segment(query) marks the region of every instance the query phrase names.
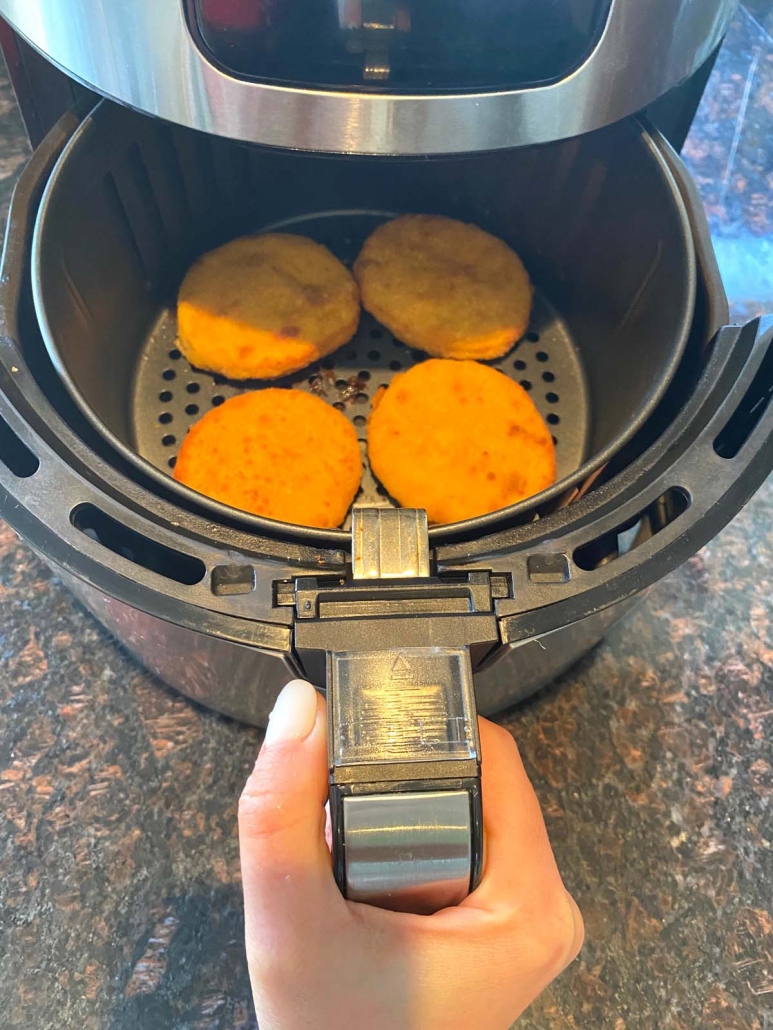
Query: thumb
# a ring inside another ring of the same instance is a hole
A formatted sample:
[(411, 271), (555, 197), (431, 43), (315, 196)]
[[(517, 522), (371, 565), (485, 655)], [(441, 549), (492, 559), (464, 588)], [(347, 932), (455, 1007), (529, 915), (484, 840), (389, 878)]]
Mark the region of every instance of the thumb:
[(239, 838), (248, 941), (253, 933), (297, 925), (300, 913), (317, 911), (322, 903), (340, 897), (336, 888), (324, 834), (328, 775), (324, 700), (309, 683), (297, 680), (286, 685), (277, 699), (255, 767), (243, 791), (239, 805)]

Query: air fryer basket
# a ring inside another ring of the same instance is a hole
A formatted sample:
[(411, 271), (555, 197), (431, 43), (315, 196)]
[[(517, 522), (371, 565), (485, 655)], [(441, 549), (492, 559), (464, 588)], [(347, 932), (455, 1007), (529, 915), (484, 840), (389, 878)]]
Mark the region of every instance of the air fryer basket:
[[(38, 316), (52, 361), (81, 409), (117, 452), (188, 505), (222, 515), (224, 508), (169, 480), (178, 447), (188, 427), (212, 405), (258, 383), (233, 383), (191, 368), (175, 346), (174, 301), (181, 277), (198, 254), (236, 235), (267, 228), (301, 232), (328, 245), (342, 260), (351, 264), (368, 233), (385, 218), (407, 211), (442, 213), (475, 223), (507, 240), (521, 254), (538, 287), (532, 323), (523, 340), (496, 366), (528, 388), (556, 438), (559, 482), (549, 491), (516, 507), (525, 513), (563, 497), (631, 439), (661, 399), (682, 355), (692, 321), (695, 298), (694, 250), (684, 203), (659, 149), (638, 122), (627, 122), (584, 139), (522, 151), (427, 161), (328, 157), (251, 148), (165, 125), (104, 103), (86, 119), (65, 150), (46, 189), (35, 232), (32, 282)], [(352, 419), (362, 443), (365, 475), (358, 503), (390, 504), (369, 472), (365, 452), (365, 422), (374, 390), (423, 356), (402, 346), (366, 314), (355, 339), (326, 361), (280, 383), (320, 393)], [(244, 524), (260, 530), (267, 521), (243, 514)], [(497, 515), (476, 520), (482, 529)], [(434, 529), (435, 540), (450, 529)]]
[[(632, 605), (636, 595), (694, 553), (727, 523), (771, 471), (773, 457), (773, 320), (720, 329), (726, 310), (702, 210), (683, 166), (656, 136), (652, 143), (670, 167), (691, 219), (698, 277), (695, 315), (685, 356), (666, 396), (634, 440), (610, 462), (601, 481), (567, 507), (545, 511), (539, 520), (483, 519), (466, 532), (436, 530), (431, 548), (438, 587), (465, 592), (475, 608), (462, 615), (432, 614), (385, 619), (367, 613), (343, 620), (298, 600), (350, 582), (349, 546), (344, 533), (295, 534), (288, 526), (266, 523), (264, 533), (237, 518), (212, 518), (211, 507), (193, 504), (139, 471), (139, 465), (123, 461), (70, 400), (48, 358), (31, 298), (31, 241), (42, 196), (58, 157), (78, 130), (81, 115), (73, 111), (52, 130), (23, 173), (10, 210), (0, 283), (0, 513), (38, 551), (95, 614), (137, 657), (180, 691), (221, 711), (263, 726), (279, 688), (293, 673), (302, 672), (321, 683), (320, 662), (334, 632), (343, 633), (347, 645), (389, 646), (388, 635), (407, 638), (426, 632), (459, 646), (468, 620), (482, 625), (478, 640), (493, 629), (498, 641), (492, 650), (474, 655), (478, 707), (488, 715), (530, 694), (580, 656)], [(111, 305), (94, 291), (88, 302), (106, 323)], [(114, 136), (109, 143), (123, 153), (125, 142)], [(105, 126), (124, 123), (101, 113)], [(80, 209), (85, 224), (91, 220), (87, 203)]]

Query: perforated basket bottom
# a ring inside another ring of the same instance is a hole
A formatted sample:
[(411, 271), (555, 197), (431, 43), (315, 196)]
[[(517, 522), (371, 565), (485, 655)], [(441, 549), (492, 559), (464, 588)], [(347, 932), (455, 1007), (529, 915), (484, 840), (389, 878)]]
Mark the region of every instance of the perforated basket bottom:
[[(171, 307), (163, 310), (139, 355), (133, 384), (131, 417), (132, 445), (139, 455), (171, 475), (179, 448), (189, 428), (213, 407), (242, 392), (274, 386), (289, 387), (315, 393), (343, 412), (355, 426), (362, 450), (363, 481), (355, 503), (384, 507), (395, 504), (372, 474), (366, 456), (366, 425), (373, 395), (379, 387), (388, 385), (395, 374), (428, 357), (396, 341), (389, 331), (364, 311), (357, 334), (349, 343), (321, 362), (281, 380), (237, 382), (193, 368), (178, 350), (175, 310)], [(590, 423), (588, 390), (581, 359), (565, 323), (544, 296), (537, 291), (529, 331), (503, 359), (490, 363), (528, 390), (537, 407), (551, 428), (556, 445), (558, 479), (573, 473), (585, 460)]]

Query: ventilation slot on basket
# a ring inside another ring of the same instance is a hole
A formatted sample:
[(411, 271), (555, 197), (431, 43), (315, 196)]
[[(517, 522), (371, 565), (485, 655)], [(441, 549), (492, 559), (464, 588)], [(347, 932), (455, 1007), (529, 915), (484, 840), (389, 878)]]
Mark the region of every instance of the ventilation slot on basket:
[(0, 460), (16, 478), (29, 478), (36, 473), (40, 465), (38, 458), (34, 455), (4, 420), (0, 417)]
[(660, 532), (688, 510), (690, 503), (689, 495), (681, 488), (671, 488), (639, 514), (635, 516), (614, 530), (575, 550), (573, 557), (575, 565), (583, 571), (592, 571), (629, 553)]
[(114, 553), (148, 570), (184, 585), (194, 585), (202, 580), (206, 571), (204, 563), (198, 559), (165, 546), (144, 536), (121, 524), (92, 504), (82, 504), (71, 512), (71, 522), (78, 530)]
[(767, 409), (773, 396), (773, 338), (758, 370), (738, 407), (714, 441), (714, 450), (720, 458), (731, 459), (735, 457), (749, 438), (759, 423)]

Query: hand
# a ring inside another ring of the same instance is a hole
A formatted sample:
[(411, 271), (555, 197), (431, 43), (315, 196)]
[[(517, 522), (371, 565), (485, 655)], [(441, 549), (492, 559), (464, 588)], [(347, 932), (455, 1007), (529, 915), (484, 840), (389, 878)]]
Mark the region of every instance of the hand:
[(579, 953), (583, 938), (582, 916), (561, 882), (537, 800), (510, 733), (481, 718), (482, 782), (486, 863), (481, 884), (461, 905), (427, 916), (391, 912), (344, 900), (335, 884), (325, 832), (325, 804), (328, 790), (325, 701), (310, 685), (297, 680), (286, 687), (277, 701), (260, 754), (240, 800), (239, 826), (246, 923), (246, 949), (260, 1030), (505, 1030)]

